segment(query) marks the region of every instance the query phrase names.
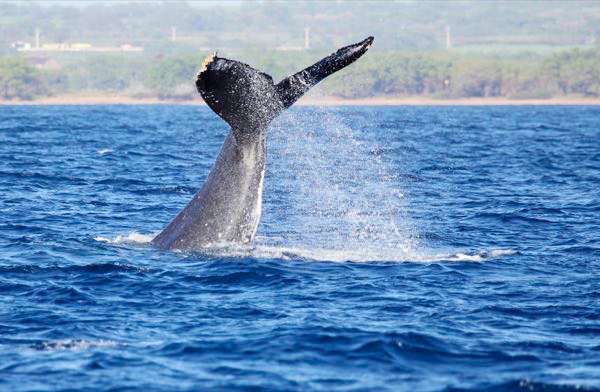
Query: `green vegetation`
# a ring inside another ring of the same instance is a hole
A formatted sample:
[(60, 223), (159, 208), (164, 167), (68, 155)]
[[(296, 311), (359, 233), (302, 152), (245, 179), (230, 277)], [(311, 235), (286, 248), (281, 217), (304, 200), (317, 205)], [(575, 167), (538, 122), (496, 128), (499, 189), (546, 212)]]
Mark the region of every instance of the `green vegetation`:
[(476, 55), (460, 55), (451, 52), (443, 53), (395, 53), (385, 54), (373, 53), (367, 60), (359, 62), (356, 66), (339, 77), (326, 82), (325, 88), (328, 94), (348, 98), (379, 96), (426, 96), (440, 98), (501, 97), (514, 99), (545, 98), (569, 95), (577, 95), (585, 97), (600, 97), (600, 48), (584, 50), (575, 49), (544, 56), (538, 55), (517, 56), (507, 58), (503, 57)]
[(154, 93), (160, 98), (183, 99), (189, 99), (193, 97), (195, 92), (194, 81), (194, 77), (197, 73), (198, 64), (191, 56), (186, 56), (179, 58), (169, 58), (161, 61), (154, 65), (149, 67), (145, 85), (150, 91)]
[(7, 99), (12, 99), (29, 100), (46, 93), (43, 83), (38, 72), (33, 67), (29, 66), (25, 60), (21, 58), (10, 58), (0, 58), (0, 98)]
[(544, 67), (545, 74), (548, 75), (553, 87), (563, 94), (581, 94), (587, 96), (600, 96), (600, 50), (586, 51), (574, 50), (554, 55), (545, 62)]
[[(438, 98), (501, 97), (518, 99), (527, 98), (545, 98), (572, 95), (591, 97), (600, 97), (600, 48), (583, 50), (574, 49), (547, 55), (524, 54), (508, 57), (476, 55), (457, 52), (373, 52), (352, 66), (324, 82), (321, 89), (324, 94), (344, 98), (360, 98), (388, 96), (422, 96)], [(36, 58), (39, 70), (28, 64), (27, 59), (19, 56), (5, 57), (0, 60), (0, 96), (4, 99), (30, 99), (46, 94), (111, 93), (139, 98), (154, 97), (165, 99), (190, 99), (197, 96), (194, 81), (199, 65), (206, 53), (191, 56), (187, 54), (155, 58), (140, 54), (135, 56), (111, 55), (78, 56), (66, 55), (44, 59)], [(277, 80), (311, 63), (325, 54), (320, 52), (268, 52), (248, 51), (226, 54), (230, 57), (239, 58), (272, 75)]]

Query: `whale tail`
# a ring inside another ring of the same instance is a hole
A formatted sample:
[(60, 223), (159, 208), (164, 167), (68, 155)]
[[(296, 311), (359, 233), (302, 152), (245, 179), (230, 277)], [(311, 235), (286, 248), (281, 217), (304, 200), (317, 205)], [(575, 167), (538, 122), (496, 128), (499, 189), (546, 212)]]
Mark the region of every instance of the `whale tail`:
[(204, 185), (188, 204), (152, 242), (159, 247), (169, 249), (197, 249), (219, 244), (246, 244), (254, 238), (260, 218), (266, 157), (266, 140), (263, 136), (268, 124), (280, 113), (295, 102), (313, 86), (326, 77), (352, 63), (365, 53), (374, 41), (370, 36), (362, 42), (345, 47), (305, 69), (275, 84), (270, 76), (243, 63), (211, 55), (204, 61), (196, 82), (198, 90), (208, 105), (231, 126), (232, 130), (225, 140), (218, 157)]
[(352, 63), (362, 56), (373, 43), (374, 37), (370, 37), (358, 43), (344, 47), (303, 70), (284, 79), (275, 85), (272, 77), (245, 64), (237, 61), (210, 55), (204, 62), (197, 78), (196, 85), (199, 92), (209, 107), (230, 124), (236, 135), (244, 134), (253, 130), (264, 128), (280, 113), (294, 103), (312, 87), (328, 76)]

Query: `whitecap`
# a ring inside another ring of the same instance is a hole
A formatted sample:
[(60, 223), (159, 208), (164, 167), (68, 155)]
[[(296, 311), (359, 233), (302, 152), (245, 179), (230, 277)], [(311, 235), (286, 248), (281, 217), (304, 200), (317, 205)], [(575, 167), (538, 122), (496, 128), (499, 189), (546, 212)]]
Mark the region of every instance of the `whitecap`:
[(118, 235), (113, 238), (109, 238), (101, 236), (96, 236), (94, 239), (95, 241), (113, 244), (148, 244), (153, 240), (157, 233), (148, 234), (144, 234), (134, 231), (124, 235)]
[(32, 348), (42, 351), (60, 351), (67, 350), (78, 351), (96, 348), (109, 348), (116, 347), (120, 344), (111, 340), (102, 340), (104, 339), (96, 340), (70, 339), (60, 340), (43, 342), (33, 345)]
[(516, 253), (516, 251), (512, 249), (490, 249), (488, 250), (483, 250), (472, 252), (459, 252), (434, 255), (434, 260), (437, 255), (437, 260), (460, 261), (467, 261), (480, 262), (488, 259), (492, 259), (512, 255)]
[(110, 154), (113, 152), (113, 149), (105, 148), (106, 149), (101, 149), (97, 151), (98, 155), (102, 156)]

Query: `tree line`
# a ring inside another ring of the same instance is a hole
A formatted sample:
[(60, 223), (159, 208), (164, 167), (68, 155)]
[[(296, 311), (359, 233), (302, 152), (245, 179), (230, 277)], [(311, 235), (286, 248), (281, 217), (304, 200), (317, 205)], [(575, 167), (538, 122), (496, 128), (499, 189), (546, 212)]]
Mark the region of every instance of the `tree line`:
[[(479, 43), (569, 45), (589, 43), (600, 38), (600, 2), (585, 0), (557, 0), (550, 3), (533, 0), (510, 1), (506, 0), (488, 1), (319, 1), (211, 2), (170, 1), (137, 2), (121, 1), (99, 2), (2, 1), (0, 18), (0, 53), (16, 41), (34, 42), (36, 29), (41, 33), (41, 43), (84, 42), (98, 46), (117, 45), (128, 43), (144, 47), (149, 51), (162, 51), (166, 48), (178, 48), (188, 45), (195, 47), (240, 48), (271, 48), (282, 45), (303, 45), (303, 32), (305, 27), (310, 27), (310, 48), (329, 48), (352, 42), (358, 37), (375, 35), (377, 48), (388, 50), (416, 49), (427, 50), (445, 48), (445, 26), (451, 26), (453, 42), (459, 45)], [(178, 39), (171, 43), (171, 27), (176, 27)]]
[[(583, 50), (574, 49), (543, 56), (538, 54), (525, 54), (508, 56), (473, 54), (454, 52), (373, 52), (324, 82), (321, 88), (325, 95), (347, 98), (422, 96), (438, 98), (498, 97), (515, 98), (545, 98), (568, 95), (600, 97), (600, 48)], [(72, 56), (64, 55), (40, 63), (19, 55), (0, 57), (0, 98), (28, 100), (43, 96), (64, 94), (105, 93), (124, 95), (136, 98), (189, 99), (197, 97), (194, 80), (204, 55), (179, 54), (166, 57), (153, 57), (141, 54), (127, 57), (120, 55)], [(232, 53), (231, 57), (238, 58), (270, 74), (277, 80), (297, 71), (325, 54), (312, 52), (249, 52)]]

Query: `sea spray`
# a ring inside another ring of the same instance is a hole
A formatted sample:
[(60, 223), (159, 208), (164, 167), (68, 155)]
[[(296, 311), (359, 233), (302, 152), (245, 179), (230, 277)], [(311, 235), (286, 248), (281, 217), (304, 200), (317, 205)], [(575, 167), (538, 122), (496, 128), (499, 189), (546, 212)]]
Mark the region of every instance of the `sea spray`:
[(269, 225), (269, 214), (271, 209), (285, 209), (285, 221), (286, 231), (272, 238), (259, 237), (259, 241), (270, 245), (293, 246), (313, 249), (326, 249), (346, 253), (351, 260), (364, 254), (366, 259), (396, 260), (413, 255), (419, 249), (419, 236), (406, 211), (403, 185), (395, 174), (398, 170), (386, 158), (376, 140), (361, 132), (372, 119), (361, 117), (347, 118), (331, 109), (304, 108), (287, 113), (275, 123), (269, 135), (269, 155), (268, 168), (270, 175), (266, 185), (264, 220)]

